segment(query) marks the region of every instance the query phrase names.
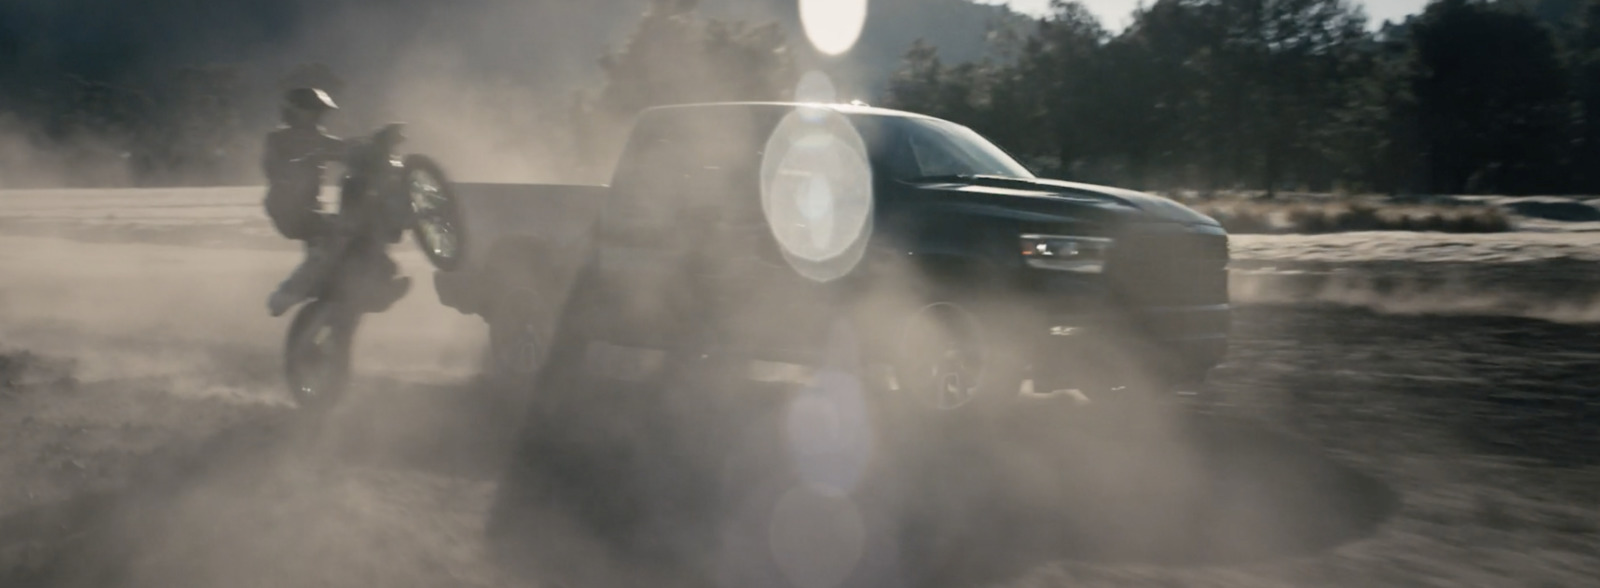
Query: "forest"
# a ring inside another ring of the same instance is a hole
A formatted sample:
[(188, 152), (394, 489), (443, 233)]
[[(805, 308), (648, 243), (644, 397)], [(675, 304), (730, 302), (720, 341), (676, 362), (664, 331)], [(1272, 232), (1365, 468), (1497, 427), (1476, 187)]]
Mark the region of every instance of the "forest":
[(944, 63), (936, 46), (921, 43), (910, 49), (889, 88), (888, 104), (964, 122), (1057, 176), (1149, 188), (1457, 194), (1551, 194), (1600, 192), (1600, 1), (1530, 4), (1516, 1), (1437, 0), (1408, 20), (1370, 29), (1359, 7), (1345, 0), (1158, 0), (1135, 14), (1132, 27), (1111, 36), (1079, 4), (1055, 1), (1051, 18), (1001, 36), (993, 57), (979, 62)]
[[(98, 24), (96, 44), (73, 43), (46, 3), (25, 0), (0, 11), (0, 105), (0, 186), (25, 184), (13, 170), (39, 167), (43, 159), (73, 170), (112, 167), (118, 174), (71, 173), (34, 184), (255, 184), (254, 148), (272, 122), (275, 91), (300, 82), (327, 86), (347, 108), (349, 130), (389, 117), (415, 119), (448, 159), (454, 143), (481, 143), (477, 149), (542, 161), (518, 181), (602, 181), (628, 117), (647, 106), (706, 100), (790, 100), (802, 73), (818, 69), (835, 78), (842, 98), (931, 114), (974, 127), (1048, 176), (1152, 190), (1438, 194), (1600, 194), (1600, 0), (1436, 0), (1405, 21), (1374, 26), (1351, 0), (1157, 0), (1135, 11), (1129, 27), (1113, 34), (1078, 2), (1059, 1), (1039, 20), (967, 0), (875, 1), (860, 46), (840, 59), (810, 52), (791, 3), (718, 0), (605, 1), (619, 9), (603, 18), (573, 2), (507, 3), (407, 0), (375, 13), (367, 1), (291, 2), (241, 18), (222, 1), (195, 15), (153, 1), (150, 24), (139, 30), (118, 29), (114, 17)], [(191, 22), (212, 32), (179, 42), (158, 33)], [(374, 23), (405, 23), (404, 35), (351, 34)], [(489, 161), (462, 147), (457, 159)]]

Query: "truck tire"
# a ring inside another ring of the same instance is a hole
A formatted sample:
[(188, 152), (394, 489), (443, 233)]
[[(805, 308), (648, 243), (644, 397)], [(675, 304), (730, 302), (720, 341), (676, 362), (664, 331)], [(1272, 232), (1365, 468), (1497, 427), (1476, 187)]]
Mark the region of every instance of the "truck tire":
[[(594, 570), (578, 566), (610, 551), (608, 542), (594, 530), (597, 506), (589, 498), (606, 496), (597, 490), (610, 481), (607, 463), (596, 458), (597, 438), (584, 426), (596, 418), (595, 407), (584, 399), (593, 382), (582, 367), (587, 341), (567, 323), (551, 338), (551, 367), (538, 373), (531, 381), (538, 392), (525, 405), (511, 458), (500, 478), (486, 526), (494, 546), (507, 552), (496, 555), (548, 580), (576, 581)], [(559, 554), (564, 556), (529, 558), (529, 554)], [(581, 552), (590, 557), (572, 558), (572, 552)], [(585, 472), (592, 467), (600, 472)]]
[(556, 315), (561, 312), (556, 268), (550, 266), (552, 245), (540, 241), (520, 240), (498, 245), (487, 258), (481, 280), (483, 296), (481, 315), (489, 327), (490, 366), (495, 375), (518, 379), (531, 378), (548, 356)]
[[(497, 489), (487, 531), (500, 542), (526, 546), (543, 545), (544, 549), (520, 549), (515, 558), (537, 566), (542, 572), (583, 585), (637, 585), (637, 581), (622, 581), (610, 576), (614, 573), (632, 574), (662, 543), (649, 542), (652, 500), (661, 491), (650, 486), (652, 475), (671, 465), (673, 450), (664, 431), (658, 396), (640, 393), (593, 370), (587, 361), (592, 332), (584, 322), (593, 315), (581, 279), (557, 319), (546, 366), (533, 378), (534, 396), (529, 402), (516, 443), (515, 454)], [(585, 557), (562, 556), (576, 552), (585, 553)]]
[(908, 304), (903, 303), (869, 310), (862, 328), (878, 335), (871, 343), (867, 364), (881, 366), (881, 372), (873, 374), (883, 415), (901, 426), (916, 428), (979, 424), (1002, 418), (1018, 402), (1027, 364), (1008, 336), (1003, 310), (976, 297), (949, 290), (937, 290)]
[(497, 375), (519, 378), (532, 377), (541, 366), (548, 350), (549, 316), (556, 310), (549, 308), (544, 296), (525, 279), (513, 278), (497, 289), (484, 317), (489, 327), (490, 352), (493, 359), (492, 365)]

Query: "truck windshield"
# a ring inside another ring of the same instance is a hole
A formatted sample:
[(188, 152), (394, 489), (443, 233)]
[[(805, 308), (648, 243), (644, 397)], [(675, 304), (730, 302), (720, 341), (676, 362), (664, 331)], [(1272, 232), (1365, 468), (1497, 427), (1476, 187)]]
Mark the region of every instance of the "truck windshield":
[(1035, 178), (1031, 172), (1001, 149), (977, 133), (963, 126), (943, 120), (901, 117), (873, 117), (878, 119), (862, 126), (869, 143), (877, 143), (874, 148), (880, 155), (885, 170), (896, 180), (909, 181), (984, 175), (1018, 178)]

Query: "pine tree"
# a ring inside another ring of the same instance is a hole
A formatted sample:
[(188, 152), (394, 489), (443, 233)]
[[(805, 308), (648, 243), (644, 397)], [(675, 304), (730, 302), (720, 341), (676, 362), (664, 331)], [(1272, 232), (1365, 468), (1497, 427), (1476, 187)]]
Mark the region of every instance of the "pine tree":
[(646, 108), (662, 105), (718, 101), (784, 100), (791, 98), (799, 78), (784, 33), (775, 24), (754, 25), (703, 18), (696, 14), (697, 0), (654, 0), (622, 49), (603, 56), (599, 63), (605, 78), (591, 105), (580, 109), (594, 117), (580, 123), (590, 134), (584, 159), (595, 162), (612, 160), (633, 116)]
[(1421, 136), (1428, 160), (1429, 186), (1435, 192), (1485, 192), (1528, 193), (1560, 190), (1569, 187), (1566, 174), (1573, 119), (1567, 74), (1550, 31), (1529, 13), (1469, 0), (1440, 0), (1429, 5), (1413, 32), (1417, 69), (1411, 83), (1416, 98)]

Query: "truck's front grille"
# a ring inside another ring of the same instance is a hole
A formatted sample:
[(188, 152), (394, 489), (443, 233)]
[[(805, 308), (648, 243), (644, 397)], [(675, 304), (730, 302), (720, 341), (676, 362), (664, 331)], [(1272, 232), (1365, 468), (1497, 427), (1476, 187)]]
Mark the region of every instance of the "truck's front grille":
[(1119, 236), (1108, 260), (1105, 274), (1120, 303), (1136, 307), (1151, 307), (1220, 304), (1228, 302), (1228, 283), (1226, 269), (1228, 258), (1228, 240), (1226, 234), (1166, 231), (1155, 232), (1135, 230)]

